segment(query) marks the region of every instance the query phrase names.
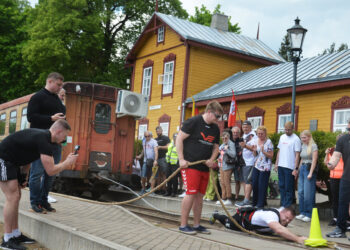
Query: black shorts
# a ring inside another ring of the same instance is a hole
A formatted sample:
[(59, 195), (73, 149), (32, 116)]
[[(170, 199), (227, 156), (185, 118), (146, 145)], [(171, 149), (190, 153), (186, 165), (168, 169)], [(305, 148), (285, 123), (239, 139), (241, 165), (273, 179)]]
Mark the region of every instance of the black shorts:
[(12, 163), (4, 160), (0, 158), (0, 181), (5, 181), (17, 179), (20, 177), (20, 168)]

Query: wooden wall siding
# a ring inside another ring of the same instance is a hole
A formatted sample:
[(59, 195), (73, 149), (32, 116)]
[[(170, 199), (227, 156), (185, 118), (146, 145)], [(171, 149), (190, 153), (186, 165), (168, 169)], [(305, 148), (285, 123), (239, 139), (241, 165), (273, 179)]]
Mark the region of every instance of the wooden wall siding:
[[(296, 105), (299, 106), (298, 123), (298, 131), (302, 131), (309, 128), (310, 120), (318, 120), (318, 130), (326, 131), (330, 131), (331, 117), (331, 104), (349, 92), (349, 87), (347, 88), (340, 88), (329, 90), (324, 90), (311, 93), (298, 93), (296, 97)], [(265, 111), (264, 118), (264, 125), (267, 127), (268, 133), (272, 133), (276, 131), (276, 108), (281, 106), (286, 103), (291, 103), (292, 95), (285, 95), (268, 98), (264, 98), (246, 101), (237, 101), (238, 111), (237, 119), (245, 120), (247, 118), (245, 114), (255, 106), (257, 106)], [(190, 117), (191, 113), (191, 109), (189, 107), (186, 111), (186, 118)], [(226, 103), (222, 105), (230, 105)]]
[(180, 37), (173, 31), (169, 28), (170, 27), (165, 26), (165, 38), (164, 43), (158, 43), (158, 46), (157, 43), (157, 35), (155, 32), (151, 32), (149, 37), (145, 42), (138, 52), (136, 56), (137, 56), (137, 58), (143, 57), (151, 54), (157, 51), (165, 50), (178, 45), (182, 44), (184, 43), (180, 41)]
[(236, 73), (242, 71), (246, 72), (267, 65), (262, 65), (257, 63), (251, 62), (233, 57), (228, 56), (204, 49), (195, 47), (191, 47), (190, 52), (190, 63), (188, 85), (187, 94), (187, 98), (202, 91)]

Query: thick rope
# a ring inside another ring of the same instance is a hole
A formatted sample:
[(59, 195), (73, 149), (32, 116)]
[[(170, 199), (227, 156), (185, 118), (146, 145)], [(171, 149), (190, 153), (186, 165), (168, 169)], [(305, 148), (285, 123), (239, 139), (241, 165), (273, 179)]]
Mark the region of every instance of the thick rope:
[[(104, 202), (86, 199), (72, 196), (69, 196), (70, 199), (82, 201), (91, 203), (95, 204), (106, 205), (123, 205), (131, 203), (141, 199), (149, 195), (158, 190), (165, 185), (168, 181), (174, 177), (180, 172), (181, 168), (178, 168), (177, 170), (172, 173), (169, 177), (156, 187), (151, 190), (149, 192), (142, 195), (133, 199), (127, 200), (128, 201), (116, 202)], [(206, 160), (202, 160), (194, 162), (187, 164), (190, 166), (206, 162)], [(55, 192), (56, 195), (64, 197), (69, 197), (67, 196), (62, 194), (56, 193)]]

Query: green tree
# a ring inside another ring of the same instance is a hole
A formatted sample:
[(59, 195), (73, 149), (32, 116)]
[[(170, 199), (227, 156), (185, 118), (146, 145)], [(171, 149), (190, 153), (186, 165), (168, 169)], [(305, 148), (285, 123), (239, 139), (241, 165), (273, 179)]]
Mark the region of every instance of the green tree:
[(287, 33), (284, 37), (282, 43), (281, 41), (281, 46), (278, 52), (280, 56), (284, 58), (287, 62), (291, 61), (288, 52), (289, 54), (290, 43), (288, 34)]
[(30, 9), (31, 9), (27, 1), (23, 0), (1, 0), (0, 4), (0, 77), (1, 81), (0, 86), (0, 103), (2, 103), (30, 93), (34, 90), (31, 83), (35, 77), (28, 70), (23, 63), (22, 56), (22, 49), (28, 38), (26, 31), (26, 22)]
[[(195, 13), (192, 17), (191, 15), (188, 20), (192, 22), (193, 22), (207, 26), (210, 26), (213, 14), (224, 14), (224, 12), (221, 12), (220, 7), (221, 9), (221, 5), (219, 3), (215, 8), (213, 12), (211, 13), (210, 9), (209, 11), (203, 4), (200, 8), (196, 7), (195, 8)], [(238, 23), (235, 23), (234, 26), (231, 22), (231, 17), (229, 17), (228, 28), (229, 31), (232, 32), (239, 34), (241, 33), (241, 29), (238, 25)]]
[[(62, 72), (66, 80), (89, 81), (124, 87), (126, 78), (130, 78), (130, 73), (124, 67), (125, 58), (126, 54), (139, 35), (142, 29), (154, 11), (155, 4), (154, 0), (66, 0), (41, 0), (32, 13), (29, 32), (30, 38), (23, 51), (25, 61), (31, 71), (39, 75), (35, 82), (37, 86), (42, 85), (48, 73), (52, 71)], [(186, 19), (189, 14), (182, 8), (180, 0), (159, 0), (159, 11), (163, 13), (169, 13)]]
[(330, 47), (324, 50), (321, 55), (331, 54), (332, 53), (339, 52), (345, 50), (349, 49), (348, 48), (348, 45), (345, 43), (341, 43), (339, 47), (338, 48), (337, 50), (335, 47), (336, 46), (334, 42), (330, 45)]

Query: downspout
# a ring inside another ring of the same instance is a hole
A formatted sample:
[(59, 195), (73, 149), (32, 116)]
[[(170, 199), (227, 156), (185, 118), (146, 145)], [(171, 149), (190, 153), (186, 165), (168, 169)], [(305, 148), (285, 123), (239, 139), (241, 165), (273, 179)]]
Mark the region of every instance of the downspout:
[(187, 41), (185, 41), (186, 50), (185, 67), (184, 74), (183, 89), (182, 93), (181, 112), (181, 118), (180, 120), (182, 125), (185, 117), (185, 110), (186, 104), (185, 106), (185, 101), (187, 94), (188, 81), (189, 69), (190, 48), (190, 47)]

